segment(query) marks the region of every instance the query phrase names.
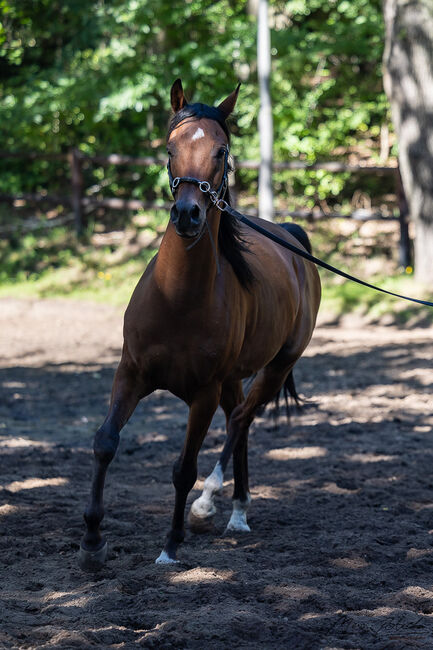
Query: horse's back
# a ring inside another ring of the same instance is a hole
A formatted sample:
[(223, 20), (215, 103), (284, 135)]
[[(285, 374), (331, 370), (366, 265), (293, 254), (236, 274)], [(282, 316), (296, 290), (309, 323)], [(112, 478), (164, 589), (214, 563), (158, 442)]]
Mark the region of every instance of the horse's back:
[[(272, 276), (272, 281), (286, 281), (288, 273), (292, 281), (299, 285), (302, 275), (306, 284), (320, 286), (319, 276), (315, 265), (270, 239), (246, 226), (243, 226), (243, 233), (252, 254), (249, 258), (254, 269), (267, 283)], [(310, 253), (312, 249), (307, 233), (299, 225), (292, 223), (277, 224), (252, 217), (253, 221), (273, 234), (297, 247), (301, 244), (301, 248)], [(302, 268), (306, 273), (295, 273), (296, 278), (292, 276), (295, 269), (299, 272)]]

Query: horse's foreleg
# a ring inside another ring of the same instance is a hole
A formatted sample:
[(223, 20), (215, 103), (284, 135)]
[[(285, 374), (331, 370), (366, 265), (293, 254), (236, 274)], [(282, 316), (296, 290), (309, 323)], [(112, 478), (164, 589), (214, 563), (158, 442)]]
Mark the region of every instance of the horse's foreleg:
[(132, 414), (143, 393), (138, 392), (136, 378), (120, 363), (114, 380), (109, 412), (105, 421), (96, 433), (94, 440), (94, 465), (90, 499), (84, 514), (87, 529), (82, 539), (80, 548), (79, 559), (81, 568), (88, 570), (98, 570), (104, 564), (107, 552), (107, 544), (100, 532), (100, 524), (104, 516), (103, 493), (107, 469), (115, 454), (119, 443), (119, 434), (122, 428)]
[(184, 538), (184, 514), (187, 497), (197, 478), (197, 457), (203, 441), (211, 422), (219, 401), (221, 390), (220, 385), (214, 385), (202, 391), (191, 404), (185, 441), (182, 451), (173, 468), (173, 482), (175, 489), (175, 504), (171, 529), (169, 533), (163, 550), (155, 563), (171, 563), (176, 562), (176, 550)]
[(207, 527), (216, 512), (216, 508), (214, 502), (214, 497), (221, 492), (223, 487), (224, 473), (231, 455), (235, 441), (230, 435), (230, 431), (229, 424), (231, 415), (236, 406), (240, 404), (244, 399), (241, 380), (232, 382), (226, 382), (223, 384), (220, 403), (225, 413), (227, 422), (227, 431), (229, 435), (223, 452), (212, 473), (206, 478), (201, 496), (194, 501), (191, 507), (189, 517), (189, 521), (191, 528), (200, 531)]

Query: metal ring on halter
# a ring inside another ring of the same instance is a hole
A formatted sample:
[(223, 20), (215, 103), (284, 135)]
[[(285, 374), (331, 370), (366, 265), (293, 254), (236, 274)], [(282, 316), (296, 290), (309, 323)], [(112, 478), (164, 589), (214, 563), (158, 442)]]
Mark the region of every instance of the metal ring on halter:
[(228, 206), (228, 203), (223, 199), (218, 199), (215, 204), (218, 209), (223, 212), (224, 211), (225, 211)]
[(172, 189), (176, 189), (178, 186), (180, 182), (180, 178), (179, 177), (175, 177), (177, 178), (174, 178), (171, 185)]
[(204, 193), (206, 193), (210, 191), (211, 187), (208, 181), (200, 181), (199, 184), (199, 189)]

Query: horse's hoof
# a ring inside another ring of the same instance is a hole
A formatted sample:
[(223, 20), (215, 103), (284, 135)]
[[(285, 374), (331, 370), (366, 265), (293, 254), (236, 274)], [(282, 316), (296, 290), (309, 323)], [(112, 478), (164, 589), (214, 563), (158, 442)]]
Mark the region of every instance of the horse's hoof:
[(234, 524), (230, 522), (229, 522), (225, 530), (225, 534), (228, 535), (231, 533), (250, 533), (251, 529), (247, 523), (238, 523)]
[(208, 498), (207, 499), (203, 494), (192, 503), (190, 510), (189, 518), (205, 520), (208, 520), (213, 518), (217, 511), (212, 499)]
[(206, 516), (200, 516), (196, 515), (191, 507), (188, 516), (188, 522), (190, 530), (194, 533), (199, 534), (210, 532), (214, 531), (215, 527), (214, 522), (214, 515), (216, 511)]
[(107, 555), (108, 546), (106, 541), (99, 550), (95, 551), (89, 551), (80, 546), (79, 555), (79, 564), (81, 569), (85, 571), (91, 572), (95, 572), (100, 570), (104, 566)]

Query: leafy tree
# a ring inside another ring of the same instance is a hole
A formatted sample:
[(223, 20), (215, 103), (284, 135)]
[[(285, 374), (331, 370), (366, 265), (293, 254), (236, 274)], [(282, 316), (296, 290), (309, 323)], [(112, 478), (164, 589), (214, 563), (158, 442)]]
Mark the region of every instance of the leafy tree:
[[(0, 133), (3, 149), (60, 152), (75, 146), (85, 153), (110, 152), (137, 154), (164, 153), (164, 138), (169, 107), (168, 92), (174, 78), (181, 76), (189, 98), (216, 102), (234, 87), (238, 78), (243, 82), (234, 132), (243, 136), (234, 140), (234, 151), (239, 158), (258, 158), (257, 118), (259, 101), (256, 74), (256, 24), (245, 0), (192, 0), (182, 3), (139, 0), (0, 0), (1, 21), (0, 40)], [(271, 3), (272, 87), (276, 161), (300, 157), (310, 161), (339, 154), (365, 142), (369, 152), (375, 154), (381, 125), (387, 120), (387, 102), (381, 86), (381, 62), (383, 46), (383, 23), (380, 0), (275, 0)], [(58, 163), (0, 161), (0, 192), (29, 191), (47, 187), (52, 191), (66, 183), (68, 170)], [(159, 167), (121, 172), (92, 167), (87, 172), (89, 182), (108, 181), (107, 193), (141, 196), (168, 191), (165, 172)], [(274, 177), (280, 193), (292, 192), (305, 194), (311, 202), (340, 193), (345, 179), (318, 172), (314, 174), (301, 173)], [(239, 175), (251, 193), (255, 188), (256, 176), (247, 171)]]
[(415, 269), (417, 277), (422, 281), (431, 284), (433, 280), (433, 83), (433, 6), (430, 0), (386, 0), (384, 6), (387, 27), (386, 32), (386, 47), (384, 59), (386, 88), (390, 99), (394, 124), (399, 138), (399, 155), (401, 174), (411, 214), (416, 226), (415, 251)]

